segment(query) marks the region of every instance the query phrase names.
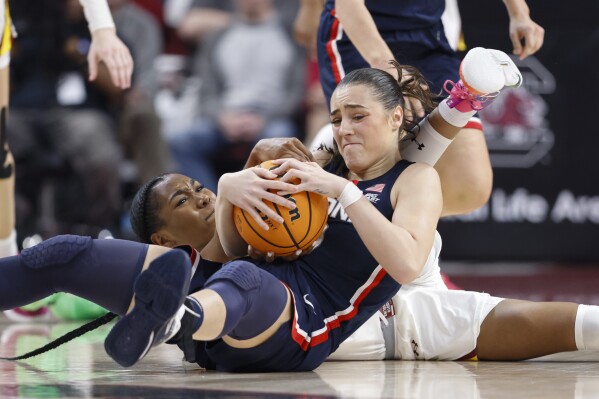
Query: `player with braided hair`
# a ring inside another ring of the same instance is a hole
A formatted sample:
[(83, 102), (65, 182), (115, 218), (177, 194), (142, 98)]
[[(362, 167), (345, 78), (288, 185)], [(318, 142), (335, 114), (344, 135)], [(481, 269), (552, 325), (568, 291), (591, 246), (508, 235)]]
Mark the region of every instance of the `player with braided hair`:
[[(134, 296), (135, 306), (111, 329), (104, 346), (111, 357), (121, 365), (129, 366), (139, 361), (153, 345), (169, 340), (182, 348), (188, 360), (195, 359), (201, 366), (232, 371), (307, 371), (316, 367), (404, 285), (417, 280), (433, 245), (436, 224), (443, 208), (438, 177), (431, 167), (402, 160), (399, 154), (399, 138), (403, 122), (403, 85), (384, 71), (369, 68), (350, 72), (335, 91), (331, 103), (331, 115), (340, 162), (322, 166), (289, 158), (274, 161), (280, 167), (272, 171), (254, 167), (220, 177), (218, 198), (198, 182), (180, 175), (171, 175), (154, 185), (158, 213), (165, 223), (149, 237), (168, 246), (189, 242), (184, 232), (202, 235), (193, 240), (202, 244), (200, 256), (208, 256), (210, 245), (220, 245), (221, 253), (231, 256), (247, 254), (247, 245), (240, 238), (231, 219), (232, 205), (239, 206), (260, 222), (259, 211), (276, 221), (279, 216), (261, 201), (267, 199), (292, 210), (293, 204), (282, 195), (303, 190), (322, 192), (330, 197), (329, 229), (325, 240), (315, 251), (292, 262), (282, 261), (272, 264), (244, 259), (229, 262), (211, 275), (200, 290), (187, 297), (193, 266), (188, 256), (180, 250), (115, 240), (94, 240), (78, 237), (57, 237), (0, 262), (0, 307), (10, 306), (56, 288), (76, 292), (120, 314), (126, 313)], [(460, 351), (471, 345), (482, 359), (522, 359), (557, 352), (598, 347), (599, 308), (567, 303), (538, 303), (495, 298), (483, 296), (464, 329), (474, 330), (474, 342), (460, 343)], [(427, 118), (435, 129), (454, 130), (467, 121), (479, 101), (490, 101), (492, 97), (475, 95), (467, 89), (445, 102)], [(498, 90), (505, 85), (505, 75), (483, 48), (466, 57), (466, 81), (479, 91)], [(420, 307), (412, 316), (433, 312), (448, 318), (451, 308)], [(31, 289), (17, 291), (5, 281), (14, 281)], [(430, 325), (426, 332), (442, 330), (444, 326)], [(299, 178), (299, 186), (287, 183)], [(284, 178), (272, 180), (285, 171)]]

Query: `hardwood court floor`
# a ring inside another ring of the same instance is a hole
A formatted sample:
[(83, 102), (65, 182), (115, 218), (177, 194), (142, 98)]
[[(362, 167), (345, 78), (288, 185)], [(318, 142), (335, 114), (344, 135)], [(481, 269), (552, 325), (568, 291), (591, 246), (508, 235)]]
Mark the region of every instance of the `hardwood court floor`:
[[(156, 348), (139, 364), (129, 369), (124, 369), (113, 363), (103, 350), (103, 340), (111, 325), (101, 328), (38, 357), (20, 362), (0, 361), (0, 398), (266, 398), (432, 398), (562, 398), (583, 399), (599, 397), (599, 353), (566, 354), (556, 361), (502, 362), (414, 362), (410, 361), (346, 362), (327, 362), (314, 372), (254, 374), (236, 374), (204, 371), (193, 365), (183, 364), (179, 350), (175, 347), (164, 345)], [(0, 318), (0, 356), (13, 356), (36, 348), (78, 326), (74, 323), (34, 324), (12, 324)]]

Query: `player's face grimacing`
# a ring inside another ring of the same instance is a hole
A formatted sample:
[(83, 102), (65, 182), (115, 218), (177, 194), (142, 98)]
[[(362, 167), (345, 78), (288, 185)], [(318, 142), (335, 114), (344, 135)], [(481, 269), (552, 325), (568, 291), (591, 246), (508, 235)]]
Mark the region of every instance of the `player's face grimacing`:
[(216, 195), (194, 179), (178, 174), (170, 174), (165, 177), (164, 181), (157, 184), (154, 190), (159, 211), (160, 218), (163, 222), (162, 227), (152, 235), (152, 240), (161, 245), (172, 246), (188, 244), (197, 249), (203, 248), (213, 237), (215, 233), (215, 203)]
[(330, 118), (333, 128), (334, 137), (340, 153), (349, 169), (358, 172), (369, 168), (376, 164), (377, 160), (381, 159), (381, 155), (390, 151), (397, 152), (399, 132), (403, 113), (400, 107), (389, 111), (373, 96), (368, 86), (359, 84), (341, 86), (336, 89), (331, 98), (331, 109)]

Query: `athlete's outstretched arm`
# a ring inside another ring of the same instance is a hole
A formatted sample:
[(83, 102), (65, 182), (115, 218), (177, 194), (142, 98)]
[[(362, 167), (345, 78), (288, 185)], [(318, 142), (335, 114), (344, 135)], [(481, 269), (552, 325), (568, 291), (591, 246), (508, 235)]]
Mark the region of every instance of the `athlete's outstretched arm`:
[(530, 18), (530, 12), (529, 8), (524, 0), (503, 0), (507, 10), (510, 19), (509, 28), (509, 33), (513, 48), (513, 54), (517, 55), (521, 60), (537, 52), (542, 47), (544, 40), (544, 29)]
[(320, 15), (323, 9), (323, 4), (322, 0), (301, 0), (299, 9), (293, 24), (293, 33), (295, 41), (306, 48), (312, 58), (316, 58), (316, 47), (318, 27), (320, 19)]
[(100, 61), (104, 62), (110, 73), (111, 78), (116, 87), (123, 89), (128, 89), (131, 85), (131, 78), (133, 71), (133, 60), (128, 48), (124, 44), (117, 36), (115, 26), (106, 0), (80, 0), (92, 37), (91, 45), (88, 53), (89, 79), (91, 81), (95, 80), (98, 74), (98, 66)]

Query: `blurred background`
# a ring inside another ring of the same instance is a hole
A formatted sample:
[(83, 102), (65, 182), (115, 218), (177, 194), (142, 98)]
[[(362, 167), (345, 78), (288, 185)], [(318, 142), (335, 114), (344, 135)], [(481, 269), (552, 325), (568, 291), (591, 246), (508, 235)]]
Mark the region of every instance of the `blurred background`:
[[(131, 50), (135, 66), (132, 88), (124, 93), (113, 87), (105, 70), (93, 84), (87, 81), (86, 55), (91, 40), (78, 0), (10, 0), (13, 21), (18, 33), (12, 56), (9, 141), (17, 162), (17, 228), (20, 244), (35, 235), (44, 238), (63, 233), (112, 236), (133, 239), (128, 217), (129, 202), (140, 184), (155, 175), (173, 170), (189, 174), (214, 189), (219, 174), (241, 168), (253, 144), (262, 137), (295, 136), (307, 143), (329, 119), (318, 79), (317, 63), (293, 40), (292, 25), (299, 6), (299, 0), (109, 0), (119, 36)], [(451, 262), (557, 262), (585, 265), (599, 262), (599, 170), (596, 153), (599, 146), (599, 129), (595, 123), (599, 84), (596, 67), (599, 56), (599, 3), (578, 0), (566, 3), (529, 1), (532, 18), (546, 29), (545, 44), (538, 53), (522, 61), (515, 60), (525, 77), (523, 87), (509, 91), (481, 113), (494, 170), (494, 188), (489, 204), (471, 214), (443, 220), (438, 228), (443, 238), (443, 258), (458, 276), (462, 266)], [(507, 30), (508, 20), (502, 1), (459, 0), (459, 17), (447, 21), (461, 37), (461, 51), (478, 45), (512, 52)]]

